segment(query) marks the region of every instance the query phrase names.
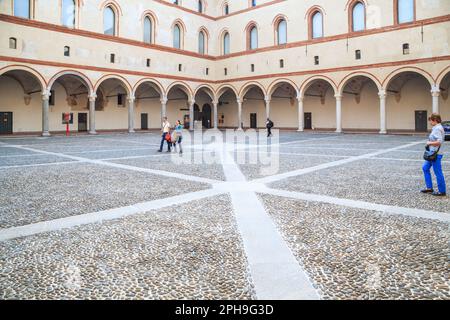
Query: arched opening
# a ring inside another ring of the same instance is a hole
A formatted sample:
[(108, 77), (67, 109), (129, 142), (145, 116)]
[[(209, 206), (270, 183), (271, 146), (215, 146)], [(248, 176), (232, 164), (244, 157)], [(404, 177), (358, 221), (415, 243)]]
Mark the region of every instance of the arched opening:
[(395, 22), (396, 24), (407, 23), (415, 21), (415, 0), (394, 0), (394, 16)]
[(450, 101), (449, 97), (450, 85), (450, 70), (444, 77), (440, 83), (439, 86), (440, 93), (439, 100), (439, 113), (441, 114), (443, 122), (444, 121), (450, 121)]
[[(49, 84), (52, 96), (51, 95), (49, 114), (49, 125), (50, 131), (64, 132), (66, 125), (62, 120), (64, 113), (71, 113), (71, 121), (68, 128), (72, 131), (85, 132), (89, 130), (89, 105), (90, 85), (82, 78), (78, 74), (65, 73), (52, 80)], [(100, 111), (101, 106), (98, 106)]]
[(275, 84), (269, 89), (270, 101), (270, 107), (269, 118), (273, 121), (277, 128), (298, 128), (298, 113), (297, 94), (297, 90), (293, 84), (287, 81), (280, 81)]
[(206, 37), (204, 31), (200, 31), (199, 33), (198, 40), (198, 53), (203, 55), (204, 54), (206, 53)]
[(203, 86), (197, 90), (195, 96), (195, 100), (198, 106), (202, 106), (201, 111), (199, 107), (198, 115), (194, 117), (196, 122), (196, 127), (200, 127), (207, 129), (214, 127), (213, 115), (211, 107), (214, 97), (213, 90), (206, 86)]
[(173, 28), (173, 47), (177, 49), (181, 49), (182, 43), (182, 32), (181, 27), (177, 24), (175, 24)]
[(303, 102), (304, 108), (304, 127), (307, 131), (309, 129), (316, 130), (327, 130), (327, 131), (336, 129), (336, 107), (335, 92), (333, 87), (328, 80), (319, 78), (308, 80), (302, 87)]
[(357, 75), (346, 80), (342, 87), (342, 125), (344, 129), (355, 130), (366, 130), (379, 132), (380, 127), (380, 109), (379, 90), (377, 85), (371, 78), (361, 75)]
[(166, 115), (168, 119), (171, 124), (178, 120), (182, 123), (185, 129), (190, 129), (190, 106), (189, 104), (192, 99), (190, 90), (186, 85), (179, 83), (181, 84), (175, 84), (170, 87), (167, 92), (167, 98), (168, 98)]
[(162, 93), (160, 88), (157, 83), (150, 80), (146, 80), (141, 82), (136, 88), (134, 94), (136, 102), (135, 103), (135, 119), (136, 127), (142, 130), (155, 129), (159, 129), (161, 125), (161, 121), (162, 115), (161, 105)]
[(112, 6), (108, 6), (104, 9), (103, 24), (104, 34), (107, 35), (115, 36), (116, 34), (116, 13), (113, 8)]
[(223, 55), (231, 54), (230, 53), (230, 34), (227, 32), (225, 32), (223, 36), (222, 47), (222, 51)]
[(365, 16), (366, 16), (364, 3), (360, 2), (361, 1), (356, 1), (351, 8), (351, 19), (350, 21), (351, 31), (355, 32), (362, 31), (366, 29), (366, 21)]
[(126, 130), (128, 127), (129, 112), (130, 104), (129, 100), (131, 90), (129, 84), (123, 79), (116, 77), (109, 77), (99, 83), (96, 87), (96, 92), (97, 96), (103, 96), (104, 102), (102, 106), (98, 106), (98, 109), (96, 113), (96, 127), (101, 130)]
[(258, 48), (258, 30), (257, 26), (253, 23), (251, 23), (247, 28), (247, 50), (254, 50)]
[(278, 45), (282, 45), (287, 43), (287, 23), (285, 19), (279, 19), (276, 24), (276, 44)]
[(32, 5), (31, 0), (14, 0), (13, 7), (13, 12), (14, 16), (22, 18), (30, 19), (32, 15), (31, 13), (32, 7)]
[(62, 25), (70, 28), (74, 28), (75, 26), (75, 20), (76, 14), (75, 16), (76, 8), (76, 4), (75, 0), (62, 0), (62, 4), (61, 11), (62, 9), (61, 16), (61, 21)]
[(242, 128), (265, 128), (266, 116), (265, 91), (259, 86), (255, 84), (250, 84), (245, 87), (241, 92), (242, 102)]
[(323, 15), (321, 11), (317, 10), (316, 10), (311, 13), (309, 27), (310, 25), (310, 31), (309, 33), (310, 39), (314, 39), (323, 37), (324, 36), (323, 27)]
[(41, 132), (42, 128), (42, 93), (43, 89), (42, 82), (33, 73), (23, 70), (10, 70), (0, 75), (0, 95), (3, 99), (0, 99), (0, 134), (8, 134), (24, 132)]
[(218, 104), (218, 128), (234, 128), (238, 127), (238, 106), (237, 101), (238, 97), (237, 93), (233, 88), (228, 86), (220, 87), (217, 92)]
[(427, 120), (432, 111), (431, 83), (425, 76), (417, 72), (407, 70), (396, 74), (388, 79), (386, 86), (387, 100), (386, 99), (387, 119), (387, 129), (391, 129), (409, 131), (424, 132), (431, 128)]
[(149, 44), (153, 43), (153, 23), (152, 19), (148, 16), (147, 15), (144, 19), (144, 39), (143, 39), (145, 43)]

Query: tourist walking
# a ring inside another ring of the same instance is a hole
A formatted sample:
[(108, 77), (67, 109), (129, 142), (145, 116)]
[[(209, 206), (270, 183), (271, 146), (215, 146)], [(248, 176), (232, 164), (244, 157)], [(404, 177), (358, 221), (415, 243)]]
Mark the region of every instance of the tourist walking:
[[(422, 168), (424, 173), (426, 188), (421, 190), (422, 193), (429, 193), (435, 196), (446, 196), (446, 188), (445, 179), (442, 170), (441, 162), (443, 157), (442, 149), (445, 138), (445, 133), (441, 123), (441, 115), (434, 113), (428, 119), (433, 127), (428, 139), (426, 148), (427, 150), (424, 156), (425, 160), (426, 160)], [(430, 169), (432, 167), (435, 174), (438, 188), (438, 191), (434, 191)]]
[(183, 153), (182, 146), (182, 131), (184, 127), (179, 119), (176, 123), (174, 133), (175, 136), (173, 140), (173, 146), (176, 153), (176, 146), (180, 147), (179, 148), (179, 153), (181, 154)]
[(268, 133), (267, 137), (271, 137), (272, 135), (271, 129), (273, 128), (274, 124), (269, 118), (267, 118), (266, 125), (266, 126)]
[(170, 138), (170, 124), (167, 119), (167, 117), (165, 117), (163, 118), (162, 129), (162, 137), (161, 141), (160, 148), (158, 151), (158, 152), (162, 152), (163, 150), (164, 142), (167, 141), (168, 149), (167, 153), (171, 151), (171, 144), (170, 139), (166, 139), (168, 138), (167, 136), (168, 134)]

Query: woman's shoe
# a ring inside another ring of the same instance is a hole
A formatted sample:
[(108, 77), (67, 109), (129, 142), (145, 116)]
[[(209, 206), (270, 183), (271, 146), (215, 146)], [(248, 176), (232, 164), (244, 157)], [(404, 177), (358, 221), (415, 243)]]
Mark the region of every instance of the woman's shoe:
[(426, 189), (428, 188), (420, 190), (421, 193), (433, 193), (434, 192), (433, 189)]
[(446, 193), (437, 192), (433, 192), (432, 195), (435, 196), (442, 196), (440, 197), (446, 196)]

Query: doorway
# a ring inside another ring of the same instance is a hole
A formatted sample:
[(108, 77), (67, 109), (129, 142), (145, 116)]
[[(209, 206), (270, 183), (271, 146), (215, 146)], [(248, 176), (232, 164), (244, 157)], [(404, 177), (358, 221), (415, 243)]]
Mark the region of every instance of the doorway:
[(418, 110), (420, 111), (415, 111), (415, 131), (418, 132), (426, 132), (427, 130), (427, 111), (425, 110)]
[(312, 130), (312, 113), (305, 113), (304, 116), (304, 129), (310, 130), (311, 128)]
[(13, 132), (13, 113), (11, 112), (0, 112), (0, 134), (12, 134)]
[(79, 132), (83, 132), (87, 131), (87, 113), (79, 113), (78, 116), (78, 130)]
[(211, 106), (208, 104), (204, 104), (202, 110), (202, 126), (207, 129), (210, 129), (211, 127)]
[(255, 129), (257, 129), (257, 114), (255, 113), (251, 113), (250, 116), (250, 128)]
[(141, 113), (141, 130), (148, 130), (148, 114), (146, 113)]

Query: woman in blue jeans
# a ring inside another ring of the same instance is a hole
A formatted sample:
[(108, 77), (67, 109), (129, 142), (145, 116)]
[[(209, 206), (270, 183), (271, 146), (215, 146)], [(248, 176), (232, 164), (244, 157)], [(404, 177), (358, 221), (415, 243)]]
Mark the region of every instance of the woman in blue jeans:
[[(422, 193), (430, 193), (435, 196), (446, 196), (446, 187), (444, 175), (443, 175), (441, 163), (443, 155), (442, 153), (443, 145), (445, 138), (445, 133), (443, 128), (441, 124), (441, 118), (439, 114), (434, 113), (428, 118), (432, 126), (433, 126), (432, 131), (427, 142), (430, 150), (435, 152), (438, 151), (437, 159), (434, 161), (425, 161), (422, 168), (423, 170), (426, 184), (426, 188), (421, 190)], [(436, 176), (438, 191), (434, 191), (430, 169), (433, 167), (433, 170)]]

